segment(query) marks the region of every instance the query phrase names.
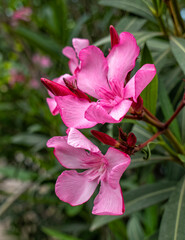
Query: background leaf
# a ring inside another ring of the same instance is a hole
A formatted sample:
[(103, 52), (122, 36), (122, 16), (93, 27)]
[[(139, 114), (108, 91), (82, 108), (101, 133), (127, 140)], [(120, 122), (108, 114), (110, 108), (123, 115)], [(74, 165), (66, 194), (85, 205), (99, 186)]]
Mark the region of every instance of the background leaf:
[(172, 52), (174, 55), (176, 59), (184, 73), (185, 75), (185, 39), (181, 38), (173, 37), (172, 36), (170, 40), (170, 44), (172, 51)]
[[(143, 103), (146, 108), (155, 115), (157, 102), (158, 88), (158, 80), (157, 73), (155, 76), (148, 86), (142, 91), (141, 96), (143, 99)], [(148, 63), (152, 64), (153, 62), (153, 60), (150, 52), (146, 44), (145, 44), (143, 49), (142, 52), (141, 61), (140, 65), (143, 66), (143, 65)]]
[(107, 6), (109, 6), (117, 8), (130, 12), (148, 19), (154, 22), (155, 22), (155, 18), (153, 16), (151, 12), (144, 2), (140, 0), (128, 0), (130, 1), (124, 0), (113, 0), (115, 1), (109, 0), (101, 0), (100, 3), (101, 4)]
[(182, 177), (184, 178), (180, 181), (170, 197), (168, 202), (165, 207), (165, 211), (163, 216), (159, 234), (159, 240), (180, 240), (184, 239), (185, 233), (184, 221), (185, 217), (185, 177)]
[(140, 187), (134, 190), (129, 191), (124, 193), (125, 208), (126, 210), (124, 214), (125, 215), (117, 216), (99, 216), (95, 217), (90, 229), (92, 231), (110, 222), (120, 218), (125, 217), (131, 214), (132, 213), (148, 207), (155, 204), (167, 199), (175, 188), (175, 183), (173, 182), (159, 182), (161, 183), (150, 184), (143, 186)]

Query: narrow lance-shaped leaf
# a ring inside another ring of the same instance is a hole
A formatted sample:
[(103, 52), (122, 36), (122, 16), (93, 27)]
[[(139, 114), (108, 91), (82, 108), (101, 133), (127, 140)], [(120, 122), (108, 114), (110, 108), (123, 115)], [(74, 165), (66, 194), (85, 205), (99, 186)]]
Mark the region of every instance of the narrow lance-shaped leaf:
[[(155, 76), (148, 86), (147, 86), (141, 94), (141, 96), (143, 99), (144, 106), (151, 112), (154, 114), (155, 114), (156, 110), (157, 99), (158, 91), (158, 78), (156, 74)], [(141, 61), (141, 66), (147, 63), (153, 63), (153, 60), (150, 52), (146, 44), (145, 45), (142, 52)]]
[[(174, 111), (173, 107), (167, 93), (166, 87), (165, 89), (164, 84), (162, 81), (159, 81), (159, 89), (158, 91), (159, 95), (159, 99), (161, 107), (164, 117), (166, 121), (173, 115)], [(170, 124), (170, 128), (171, 130), (178, 139), (180, 140), (180, 133), (179, 126), (177, 120), (178, 119), (174, 119), (172, 123)]]
[(154, 17), (146, 4), (141, 0), (113, 0), (115, 1), (109, 0), (101, 0), (100, 3), (101, 4), (107, 6), (111, 6), (117, 8), (122, 9), (126, 11), (130, 12), (148, 19), (149, 20), (154, 22), (156, 21)]
[(168, 199), (168, 198), (175, 187), (174, 188), (175, 183), (173, 182), (161, 182), (159, 183), (151, 184), (139, 187), (139, 188), (124, 193), (125, 208), (126, 210), (124, 214), (120, 216), (99, 216), (95, 217), (90, 229), (92, 231), (110, 222), (120, 218), (125, 217), (135, 212), (153, 205), (162, 201)]
[(185, 75), (185, 39), (175, 37), (171, 37), (170, 44), (172, 51), (172, 52), (181, 68)]
[(185, 237), (185, 225), (184, 221), (185, 217), (185, 177), (183, 177), (183, 178), (178, 184), (176, 188), (173, 192), (170, 198), (168, 203), (166, 204), (165, 211), (163, 216), (159, 234), (159, 240), (183, 240)]

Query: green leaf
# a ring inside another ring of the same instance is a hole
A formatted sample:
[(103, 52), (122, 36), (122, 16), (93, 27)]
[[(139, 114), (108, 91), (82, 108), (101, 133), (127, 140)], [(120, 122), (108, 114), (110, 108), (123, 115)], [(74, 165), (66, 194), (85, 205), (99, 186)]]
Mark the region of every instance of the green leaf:
[(125, 207), (126, 211), (125, 211), (124, 215), (118, 216), (99, 216), (95, 217), (90, 229), (92, 231), (110, 222), (120, 218), (125, 217), (135, 212), (148, 207), (165, 200), (169, 197), (171, 193), (175, 188), (175, 183), (173, 182), (160, 182), (158, 183), (145, 185), (145, 186), (138, 187), (137, 189), (126, 192), (123, 194), (125, 203)]
[(122, 18), (116, 26), (117, 31), (120, 32), (126, 31), (129, 32), (136, 32), (140, 30), (144, 25), (147, 22), (145, 21), (147, 20), (136, 17), (126, 16)]
[(167, 204), (166, 204), (164, 213), (161, 224), (159, 235), (159, 240), (183, 240), (185, 236), (185, 228), (184, 224), (185, 214), (185, 177), (183, 177), (171, 195)]
[(127, 232), (129, 240), (143, 240), (144, 236), (144, 233), (140, 222), (138, 217), (136, 216), (138, 215), (134, 215), (129, 219), (127, 227)]
[[(144, 106), (152, 113), (155, 115), (156, 109), (157, 100), (158, 90), (158, 80), (157, 73), (150, 83), (143, 91), (141, 94), (141, 96), (143, 99)], [(143, 66), (144, 64), (151, 63), (152, 65), (153, 61), (153, 60), (150, 52), (146, 44), (145, 45), (142, 52), (141, 61), (140, 65)]]
[(31, 30), (24, 27), (20, 27), (20, 25), (15, 31), (19, 36), (27, 41), (28, 41), (28, 43), (35, 47), (37, 47), (42, 50), (48, 54), (50, 54), (58, 58), (61, 58), (62, 56), (61, 52), (62, 46), (61, 46), (53, 40), (49, 38), (47, 37), (49, 36), (39, 33), (37, 33)]
[(160, 233), (156, 232), (155, 233), (151, 235), (148, 237), (144, 238), (144, 240), (158, 240), (158, 234)]
[(146, 160), (143, 159), (143, 154), (142, 156), (133, 158), (132, 159), (131, 163), (128, 168), (132, 169), (135, 168), (149, 166), (147, 165), (161, 163), (162, 161), (166, 161), (172, 159), (170, 158), (172, 157), (168, 156), (152, 155), (150, 159), (146, 161)]
[(171, 47), (173, 55), (174, 55), (181, 68), (185, 75), (185, 39), (181, 38), (173, 37), (171, 37), (170, 42)]
[(33, 180), (38, 176), (37, 173), (32, 172), (27, 170), (14, 167), (12, 166), (8, 165), (6, 166), (1, 166), (0, 170), (0, 174), (4, 175), (2, 176), (4, 177), (18, 179), (24, 181), (28, 181)]
[(139, 16), (141, 16), (151, 21), (156, 22), (156, 21), (154, 17), (149, 9), (146, 5), (142, 0), (113, 0), (115, 1), (109, 0), (101, 0), (100, 3), (101, 4), (107, 6), (109, 6), (117, 8), (130, 12)]
[(57, 230), (51, 229), (52, 228), (43, 227), (42, 229), (44, 233), (45, 233), (49, 236), (53, 237), (58, 240), (80, 240), (80, 239), (69, 235), (65, 234), (62, 233)]
[[(168, 95), (167, 92), (166, 88), (165, 88), (163, 83), (161, 80), (157, 83), (159, 83), (159, 87), (158, 91), (159, 99), (161, 107), (164, 117), (166, 121), (173, 115), (174, 111), (174, 110)], [(170, 126), (169, 126), (174, 135), (180, 140), (180, 131), (179, 126), (177, 120), (178, 119), (174, 119)]]

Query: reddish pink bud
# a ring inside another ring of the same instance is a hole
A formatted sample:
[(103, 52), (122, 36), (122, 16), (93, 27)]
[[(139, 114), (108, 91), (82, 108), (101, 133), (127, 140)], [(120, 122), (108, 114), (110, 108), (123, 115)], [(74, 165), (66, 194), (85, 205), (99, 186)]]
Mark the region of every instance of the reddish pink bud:
[(70, 82), (64, 78), (64, 82), (68, 89), (69, 89), (74, 93), (75, 93), (77, 97), (85, 99), (89, 101), (90, 102), (91, 102), (90, 98), (83, 92), (79, 89), (77, 88), (77, 84), (75, 83), (76, 86), (75, 86)]
[(127, 133), (123, 132), (123, 131), (120, 127), (119, 129), (119, 139), (122, 143), (123, 140), (123, 142), (127, 141)]
[(118, 42), (120, 41), (119, 36), (115, 28), (111, 25), (110, 27), (110, 31), (111, 43), (111, 48), (113, 48), (116, 44), (120, 43)]
[(127, 143), (129, 147), (134, 147), (137, 141), (137, 140), (136, 136), (132, 133), (129, 133), (127, 140)]
[(133, 108), (134, 112), (139, 113), (142, 111), (143, 107), (143, 100), (140, 95), (137, 99), (137, 103), (133, 102), (131, 106)]
[(59, 84), (53, 81), (49, 80), (45, 78), (41, 78), (41, 81), (48, 90), (56, 96), (62, 96), (71, 95), (76, 96), (75, 94), (66, 87)]
[(119, 143), (118, 141), (117, 141), (113, 138), (106, 134), (95, 130), (91, 130), (91, 132), (93, 135), (95, 137), (100, 141), (105, 144), (115, 147), (118, 147)]

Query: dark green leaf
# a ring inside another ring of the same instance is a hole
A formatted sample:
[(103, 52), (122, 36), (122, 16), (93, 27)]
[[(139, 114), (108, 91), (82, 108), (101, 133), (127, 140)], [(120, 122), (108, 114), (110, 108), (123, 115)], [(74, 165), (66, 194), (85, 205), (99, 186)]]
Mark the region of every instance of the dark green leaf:
[[(155, 115), (156, 109), (157, 100), (158, 90), (158, 80), (157, 73), (150, 83), (143, 91), (141, 94), (141, 96), (143, 99), (144, 106), (151, 112)], [(141, 61), (141, 66), (148, 63), (152, 64), (153, 62), (153, 60), (150, 52), (146, 44), (145, 45), (142, 52)]]
[(153, 16), (151, 12), (145, 3), (141, 0), (113, 0), (115, 1), (109, 0), (101, 0), (100, 3), (101, 4), (107, 6), (109, 6), (121, 9), (135, 14), (139, 16), (141, 16), (151, 21), (155, 22), (155, 18)]
[(117, 216), (99, 216), (95, 217), (90, 229), (92, 231), (110, 222), (120, 218), (125, 217), (131, 214), (132, 213), (148, 207), (165, 200), (169, 197), (171, 193), (175, 188), (175, 183), (173, 182), (158, 182), (160, 183), (151, 184), (139, 187), (139, 188), (124, 193), (125, 208), (126, 210), (124, 214), (125, 215)]
[[(161, 107), (164, 117), (166, 121), (172, 116), (174, 112), (173, 107), (167, 93), (167, 91), (162, 81), (159, 81), (159, 89), (158, 93), (159, 95), (159, 99)], [(180, 132), (177, 120), (175, 118), (171, 124), (170, 123), (170, 128), (171, 130), (178, 139), (180, 140)]]
[(147, 20), (136, 17), (126, 16), (122, 18), (116, 26), (117, 31), (120, 32), (126, 31), (129, 32), (136, 32), (140, 30), (146, 22), (146, 21)]
[(61, 51), (62, 47), (63, 46), (61, 46), (53, 40), (49, 38), (48, 38), (47, 34), (46, 36), (40, 33), (39, 34), (29, 29), (22, 27), (17, 27), (15, 31), (19, 36), (29, 42), (32, 46), (37, 47), (42, 50), (46, 53), (50, 54), (58, 58), (62, 57)]
[(181, 38), (173, 37), (171, 37), (170, 42), (171, 48), (174, 55), (176, 59), (184, 73), (185, 75), (185, 39)]
[(169, 199), (169, 201), (166, 205), (164, 214), (163, 216), (159, 234), (159, 240), (183, 240), (185, 236), (185, 229), (184, 225), (185, 213), (185, 177), (183, 177), (171, 195)]
[(42, 229), (44, 233), (45, 233), (49, 236), (53, 237), (58, 240), (80, 240), (80, 239), (69, 235), (65, 234), (62, 233), (57, 230), (52, 229), (45, 227), (42, 228)]

